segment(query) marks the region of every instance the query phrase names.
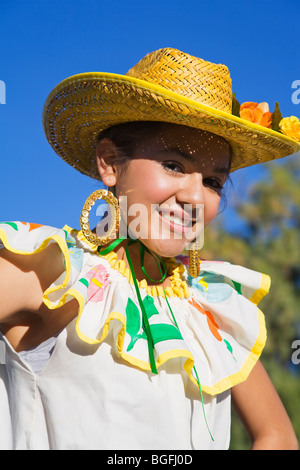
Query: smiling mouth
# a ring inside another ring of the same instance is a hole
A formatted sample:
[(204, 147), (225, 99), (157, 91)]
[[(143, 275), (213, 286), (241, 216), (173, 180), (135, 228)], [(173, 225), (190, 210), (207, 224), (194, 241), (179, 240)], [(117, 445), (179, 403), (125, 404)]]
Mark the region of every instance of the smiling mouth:
[(189, 231), (197, 220), (192, 218), (185, 213), (181, 211), (163, 209), (159, 207), (156, 210), (162, 222), (166, 224), (175, 232), (181, 233), (185, 233)]

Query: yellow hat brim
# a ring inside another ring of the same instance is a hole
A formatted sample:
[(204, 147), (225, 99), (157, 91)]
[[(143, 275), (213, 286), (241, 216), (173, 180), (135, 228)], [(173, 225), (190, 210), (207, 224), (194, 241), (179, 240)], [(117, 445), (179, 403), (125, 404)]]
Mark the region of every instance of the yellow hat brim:
[(252, 165), (288, 156), (300, 150), (300, 143), (278, 132), (247, 121), (233, 115), (190, 99), (151, 83), (125, 75), (97, 72), (89, 72), (75, 75), (64, 80), (53, 89), (46, 100), (43, 111), (43, 125), (47, 139), (57, 154), (76, 169), (93, 178), (100, 179), (95, 163), (95, 150), (99, 133), (103, 130), (117, 124), (134, 121), (160, 121), (183, 125), (205, 130), (225, 138), (232, 147), (232, 171)]

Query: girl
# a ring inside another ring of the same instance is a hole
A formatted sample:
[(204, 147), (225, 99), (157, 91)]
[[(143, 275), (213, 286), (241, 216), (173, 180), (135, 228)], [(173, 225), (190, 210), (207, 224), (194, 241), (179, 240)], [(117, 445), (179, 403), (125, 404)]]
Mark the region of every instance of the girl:
[[(53, 90), (46, 101), (43, 118), (47, 138), (57, 153), (79, 171), (101, 180), (110, 189), (96, 191), (87, 200), (82, 211), (80, 232), (67, 226), (61, 229), (20, 222), (3, 222), (0, 226), (2, 245), (0, 252), (1, 340), (5, 346), (5, 363), (0, 380), (0, 447), (8, 449), (227, 449), (229, 445), (231, 398), (253, 441), (253, 449), (297, 449), (297, 442), (290, 421), (259, 359), (266, 337), (263, 314), (256, 306), (269, 289), (269, 276), (227, 263), (199, 260), (199, 249), (203, 240), (203, 228), (213, 220), (217, 213), (223, 188), (231, 171), (296, 152), (299, 147), (296, 121), (278, 119), (278, 113), (271, 114), (265, 107), (249, 103), (240, 108), (232, 95), (229, 72), (225, 66), (213, 64), (169, 48), (150, 53), (125, 75), (98, 73), (83, 74), (66, 79)], [(88, 216), (97, 199), (106, 201), (110, 207), (99, 226), (91, 232)], [(186, 257), (174, 259), (189, 249), (189, 264)]]

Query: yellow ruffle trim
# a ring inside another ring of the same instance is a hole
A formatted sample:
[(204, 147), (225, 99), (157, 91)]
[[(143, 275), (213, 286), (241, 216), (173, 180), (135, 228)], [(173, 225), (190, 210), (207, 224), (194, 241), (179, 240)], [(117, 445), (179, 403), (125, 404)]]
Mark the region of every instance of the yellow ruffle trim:
[[(182, 280), (182, 275), (184, 272), (184, 266), (176, 262), (174, 258), (164, 258), (168, 273), (170, 276), (169, 278), (171, 286), (165, 287), (166, 296), (173, 297), (186, 298), (190, 297), (190, 292), (186, 281)], [(63, 227), (73, 236), (78, 238), (81, 242), (86, 244), (95, 254), (108, 261), (111, 267), (126, 277), (131, 284), (133, 284), (133, 280), (131, 272), (124, 260), (118, 260), (116, 252), (112, 251), (106, 255), (100, 255), (97, 251), (98, 247), (87, 240), (83, 235), (82, 231), (78, 231), (67, 226)], [(141, 279), (138, 283), (139, 288), (146, 289), (148, 295), (155, 297), (160, 296), (164, 297), (164, 293), (163, 286), (149, 286), (146, 279)]]

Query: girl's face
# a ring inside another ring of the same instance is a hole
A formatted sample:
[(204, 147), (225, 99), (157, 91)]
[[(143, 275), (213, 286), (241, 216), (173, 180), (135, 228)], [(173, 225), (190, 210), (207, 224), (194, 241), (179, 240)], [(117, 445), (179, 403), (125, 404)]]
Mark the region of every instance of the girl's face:
[(154, 137), (147, 138), (138, 144), (135, 153), (127, 164), (125, 171), (117, 167), (116, 194), (120, 201), (121, 212), (127, 219), (127, 226), (132, 237), (140, 239), (149, 249), (161, 256), (175, 256), (182, 252), (201, 230), (214, 219), (218, 211), (222, 189), (227, 179), (230, 168), (230, 145), (223, 139), (213, 134), (184, 126), (165, 124)]

